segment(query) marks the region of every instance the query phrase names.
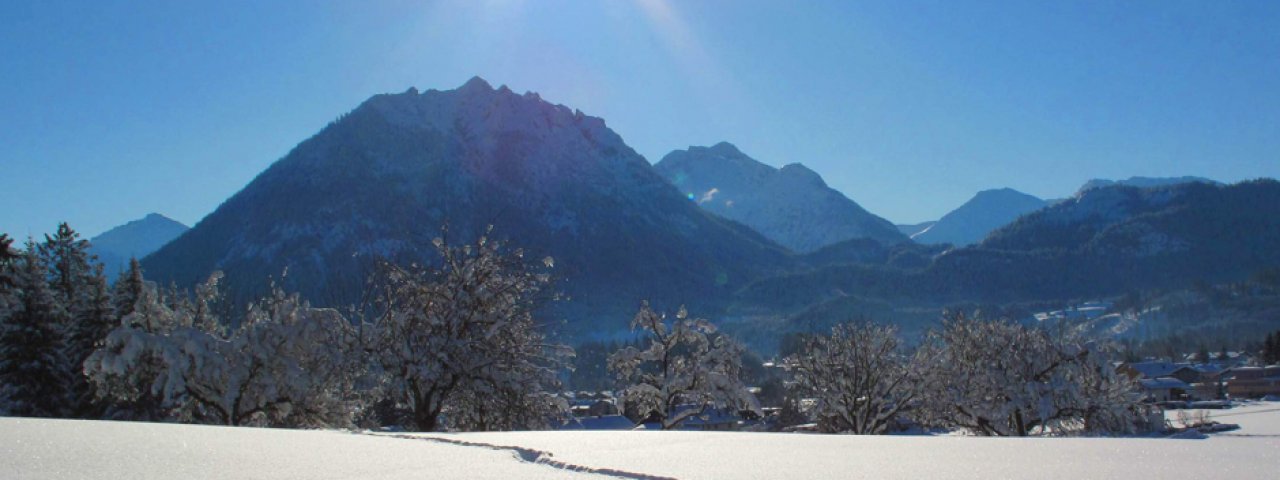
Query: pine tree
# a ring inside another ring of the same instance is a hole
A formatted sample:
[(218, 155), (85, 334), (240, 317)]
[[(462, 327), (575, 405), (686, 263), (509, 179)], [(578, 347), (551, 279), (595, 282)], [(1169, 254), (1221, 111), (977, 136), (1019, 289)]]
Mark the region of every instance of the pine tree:
[(84, 363), (96, 349), (101, 348), (107, 336), (120, 323), (115, 315), (109, 288), (101, 266), (97, 264), (88, 295), (88, 301), (74, 320), (69, 340), (68, 351), (73, 380), (71, 385), (75, 415), (84, 418), (96, 418), (101, 416), (102, 408), (94, 397), (94, 388), (84, 373)]
[(23, 416), (56, 417), (67, 414), (68, 392), (63, 336), (58, 328), (65, 314), (46, 282), (46, 270), (33, 245), (29, 244), (26, 254), (19, 262), (15, 277), (18, 301), (0, 332), (0, 400), (9, 414)]
[(113, 306), (116, 318), (122, 319), (135, 311), (137, 302), (142, 295), (145, 288), (145, 282), (142, 269), (136, 258), (131, 258), (128, 269), (120, 275), (114, 286), (113, 299)]
[(2, 328), (11, 310), (10, 306), (15, 302), (16, 286), (16, 262), (21, 256), (11, 248), (12, 240), (5, 234), (0, 234), (0, 328)]
[(47, 266), (49, 283), (56, 300), (65, 309), (64, 324), (60, 327), (64, 338), (64, 356), (68, 363), (64, 366), (72, 398), (71, 414), (77, 416), (90, 415), (92, 395), (91, 387), (83, 373), (83, 362), (103, 339), (111, 327), (110, 299), (106, 288), (101, 265), (96, 263), (97, 257), (89, 252), (90, 244), (64, 222), (59, 224), (55, 235), (46, 235), (44, 243), (39, 246), (40, 256)]
[[(0, 333), (3, 332), (11, 314), (15, 313), (17, 308), (17, 263), (21, 256), (12, 249), (12, 239), (5, 234), (0, 234)], [(4, 413), (3, 393), (5, 384), (0, 380), (0, 414)], [(0, 365), (5, 360), (0, 357)]]
[(1268, 333), (1263, 345), (1262, 358), (1264, 365), (1269, 365), (1277, 363), (1280, 363), (1280, 331), (1273, 333)]
[(1271, 355), (1270, 359), (1269, 364), (1275, 364), (1280, 363), (1280, 331), (1275, 332), (1271, 346)]
[(65, 223), (60, 223), (56, 233), (52, 236), (46, 235), (44, 243), (39, 246), (39, 253), (48, 269), (49, 283), (57, 299), (73, 316), (89, 302), (88, 294), (94, 277), (94, 270), (90, 262), (97, 257), (89, 253), (89, 242), (83, 239)]
[(12, 267), (21, 257), (17, 252), (12, 249), (12, 239), (6, 234), (0, 234), (0, 292), (10, 292), (15, 286), (15, 281)]

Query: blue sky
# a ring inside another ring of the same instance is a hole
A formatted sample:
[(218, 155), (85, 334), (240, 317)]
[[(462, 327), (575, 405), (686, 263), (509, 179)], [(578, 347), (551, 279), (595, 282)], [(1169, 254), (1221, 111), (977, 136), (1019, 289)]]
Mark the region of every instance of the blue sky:
[(50, 230), (63, 219), (89, 236), (156, 210), (191, 225), (301, 141), (375, 93), (458, 86), (474, 75), (600, 116), (651, 162), (676, 148), (728, 141), (768, 164), (805, 163), (862, 206), (899, 224), (935, 219), (985, 188), (1010, 187), (1042, 197), (1066, 196), (1091, 177), (1200, 175), (1224, 181), (1280, 176), (1280, 2), (1087, 2), (846, 2), (478, 0), (474, 1), (248, 2), (0, 2), (0, 205), (0, 230), (22, 237)]

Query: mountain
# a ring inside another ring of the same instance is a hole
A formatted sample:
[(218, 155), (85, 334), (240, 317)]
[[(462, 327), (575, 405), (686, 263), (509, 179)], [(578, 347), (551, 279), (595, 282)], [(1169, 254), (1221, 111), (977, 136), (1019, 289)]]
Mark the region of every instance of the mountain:
[(690, 199), (708, 211), (751, 227), (768, 238), (796, 252), (810, 252), (828, 245), (855, 238), (869, 238), (885, 244), (901, 243), (908, 240), (892, 223), (868, 212), (839, 192), (827, 186), (818, 174), (798, 163), (789, 164), (779, 169), (760, 162), (739, 151), (734, 145), (724, 142), (709, 147), (691, 147), (671, 152), (655, 165), (656, 169)]
[(899, 224), (895, 225), (899, 231), (909, 237), (925, 230), (931, 227), (937, 223), (937, 221), (927, 221), (915, 224)]
[(142, 258), (159, 249), (188, 230), (186, 225), (157, 213), (151, 213), (144, 217), (113, 228), (90, 239), (92, 253), (97, 255), (103, 266), (108, 279), (114, 281), (120, 272), (126, 269), (131, 258)]
[(300, 144), (183, 235), (143, 261), (149, 278), (191, 286), (215, 270), (224, 270), (231, 298), (242, 301), (264, 292), (269, 277), (286, 275), (280, 283), (321, 305), (342, 306), (360, 300), (366, 277), (379, 258), (401, 263), (435, 261), (433, 241), (446, 223), (451, 243), (472, 241), (493, 225), (491, 239), (509, 239), (532, 259), (553, 256), (558, 288), (572, 300), (553, 303), (550, 314), (565, 321), (570, 335), (609, 334), (623, 330), (642, 299), (651, 299), (656, 307), (673, 310), (682, 303), (701, 315), (715, 310), (741, 285), (784, 267), (789, 257), (782, 248), (745, 227), (703, 211), (671, 185), (599, 118), (544, 101), (535, 93), (516, 94), (504, 86), (497, 89), (475, 77), (456, 90), (377, 94)]
[(938, 244), (947, 243), (959, 246), (965, 246), (979, 242), (994, 230), (1008, 224), (1022, 215), (1045, 207), (1048, 203), (1041, 199), (1008, 188), (980, 191), (971, 199), (956, 209), (945, 215), (934, 224), (912, 235), (912, 240), (922, 244)]
[(1273, 180), (1259, 180), (1228, 185), (1195, 182), (1148, 188), (1114, 186), (1087, 190), (1071, 199), (1024, 216), (991, 234), (977, 246), (939, 257), (931, 269), (984, 280), (974, 296), (984, 298), (1063, 298), (1122, 293), (1143, 288), (1184, 288), (1198, 282), (1226, 282), (1244, 279), (1263, 268), (1280, 266), (1280, 184)]
[(730, 311), (740, 316), (760, 319), (736, 331), (755, 336), (764, 348), (786, 331), (809, 330), (863, 316), (899, 325), (906, 332), (917, 334), (932, 325), (944, 308), (981, 309), (988, 315), (1017, 317), (1021, 305), (1061, 305), (1084, 299), (1110, 298), (1158, 290), (1174, 290), (1246, 280), (1263, 271), (1280, 268), (1280, 181), (1265, 179), (1229, 185), (1189, 183), (1149, 188), (1114, 186), (1087, 190), (1075, 197), (1025, 215), (995, 231), (978, 244), (934, 254), (929, 251), (912, 252), (913, 257), (927, 262), (923, 269), (876, 263), (879, 253), (849, 245), (825, 255), (833, 261), (759, 280), (742, 289)]
[(1192, 176), (1170, 177), (1144, 177), (1136, 176), (1121, 180), (1093, 179), (1088, 181), (1078, 189), (1077, 194), (1092, 189), (1116, 185), (1146, 188), (1161, 186), (1167, 186), (1188, 183), (1220, 184), (1216, 181), (1201, 177)]

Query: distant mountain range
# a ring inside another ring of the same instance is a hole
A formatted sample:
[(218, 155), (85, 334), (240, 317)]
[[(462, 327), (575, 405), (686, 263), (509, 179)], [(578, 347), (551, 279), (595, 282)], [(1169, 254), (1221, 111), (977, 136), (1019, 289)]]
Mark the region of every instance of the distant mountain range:
[(1009, 188), (981, 191), (957, 209), (950, 212), (931, 225), (911, 235), (912, 240), (922, 244), (950, 244), (958, 246), (966, 246), (979, 242), (994, 230), (1008, 224), (1024, 214), (1043, 208), (1049, 203), (1044, 200)]
[(109, 281), (114, 281), (121, 271), (126, 269), (131, 258), (141, 259), (150, 254), (187, 231), (188, 226), (157, 213), (151, 213), (144, 217), (113, 228), (90, 239), (91, 253), (96, 254), (104, 267), (104, 271)]
[[(946, 243), (958, 246), (972, 245), (980, 241), (993, 231), (1010, 223), (1023, 215), (1060, 202), (1065, 199), (1045, 200), (1008, 188), (981, 191), (971, 199), (939, 220), (912, 225), (898, 225), (899, 229), (917, 243), (928, 244), (941, 244)], [(1130, 186), (1145, 188), (1192, 183), (1219, 184), (1215, 181), (1200, 177), (1185, 176), (1181, 177), (1133, 177), (1121, 180), (1091, 179), (1077, 190), (1076, 195), (1088, 190), (1112, 186)]]
[(432, 241), (446, 224), (451, 242), (471, 241), (492, 225), (496, 239), (509, 239), (531, 258), (554, 256), (559, 287), (571, 300), (554, 303), (548, 312), (551, 327), (574, 339), (620, 335), (642, 299), (668, 310), (683, 304), (757, 346), (776, 342), (781, 333), (863, 318), (897, 323), (907, 331), (921, 331), (946, 307), (1000, 309), (1029, 302), (1056, 302), (1244, 278), (1263, 268), (1280, 266), (1280, 184), (1270, 179), (1224, 186), (1200, 181), (1142, 188), (1117, 184), (1086, 188), (1070, 199), (1050, 203), (1009, 189), (985, 191), (916, 236), (918, 242), (959, 245), (922, 245), (825, 185), (819, 175), (795, 163), (779, 169), (759, 163), (727, 143), (672, 152), (655, 167), (635, 152), (600, 119), (474, 78), (456, 90), (376, 95), (303, 142), (191, 229), (142, 260), (149, 278), (189, 286), (222, 269), (230, 298), (243, 302), (264, 292), (271, 279), (323, 306), (345, 306), (359, 299), (375, 262), (433, 262)]
[(292, 150), (184, 235), (145, 259), (147, 275), (164, 282), (193, 285), (214, 270), (224, 270), (232, 297), (243, 300), (264, 292), (270, 276), (288, 275), (281, 283), (322, 305), (345, 305), (359, 300), (366, 277), (377, 260), (428, 263), (435, 259), (432, 241), (447, 223), (451, 242), (473, 241), (491, 224), (496, 239), (511, 239), (532, 258), (554, 257), (559, 286), (572, 300), (553, 304), (552, 316), (569, 320), (565, 330), (578, 337), (623, 331), (642, 300), (652, 300), (656, 307), (673, 310), (683, 303), (695, 311), (714, 311), (745, 283), (783, 268), (789, 260), (786, 250), (746, 227), (704, 211), (664, 179), (599, 118), (546, 102), (535, 93), (517, 94), (475, 78), (456, 90), (376, 95)]
[(1007, 303), (1011, 302), (1068, 300), (1092, 296), (1116, 295), (1147, 288), (1182, 288), (1198, 282), (1220, 282), (1246, 278), (1263, 269), (1280, 264), (1280, 182), (1259, 180), (1227, 186), (1195, 183), (1145, 189), (1119, 186), (1087, 190), (1074, 198), (1020, 217), (1017, 221), (992, 233), (979, 244), (938, 253), (923, 268), (905, 269), (873, 262), (842, 262), (757, 282), (738, 294), (741, 299), (755, 306), (772, 304), (789, 311), (842, 296), (860, 296), (909, 305), (944, 305), (955, 302)]
[(892, 223), (868, 212), (856, 203), (828, 186), (818, 174), (798, 163), (789, 164), (779, 169), (760, 162), (739, 151), (734, 145), (723, 142), (710, 147), (692, 147), (671, 152), (655, 165), (656, 169), (690, 199), (706, 210), (748, 226), (781, 245), (797, 252), (808, 252), (849, 239), (868, 238), (884, 244), (902, 243), (908, 240)]

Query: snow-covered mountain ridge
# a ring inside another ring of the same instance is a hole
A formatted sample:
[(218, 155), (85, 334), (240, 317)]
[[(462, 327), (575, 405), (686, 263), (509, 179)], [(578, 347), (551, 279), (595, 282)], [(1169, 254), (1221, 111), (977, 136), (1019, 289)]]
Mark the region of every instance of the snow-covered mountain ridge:
[(704, 209), (751, 227), (767, 237), (797, 252), (811, 252), (826, 246), (856, 238), (869, 238), (885, 244), (901, 243), (908, 239), (890, 222), (872, 214), (839, 192), (827, 186), (819, 174), (796, 162), (777, 169), (747, 156), (730, 143), (722, 142), (710, 147), (691, 147), (671, 152), (654, 166), (659, 172)]

